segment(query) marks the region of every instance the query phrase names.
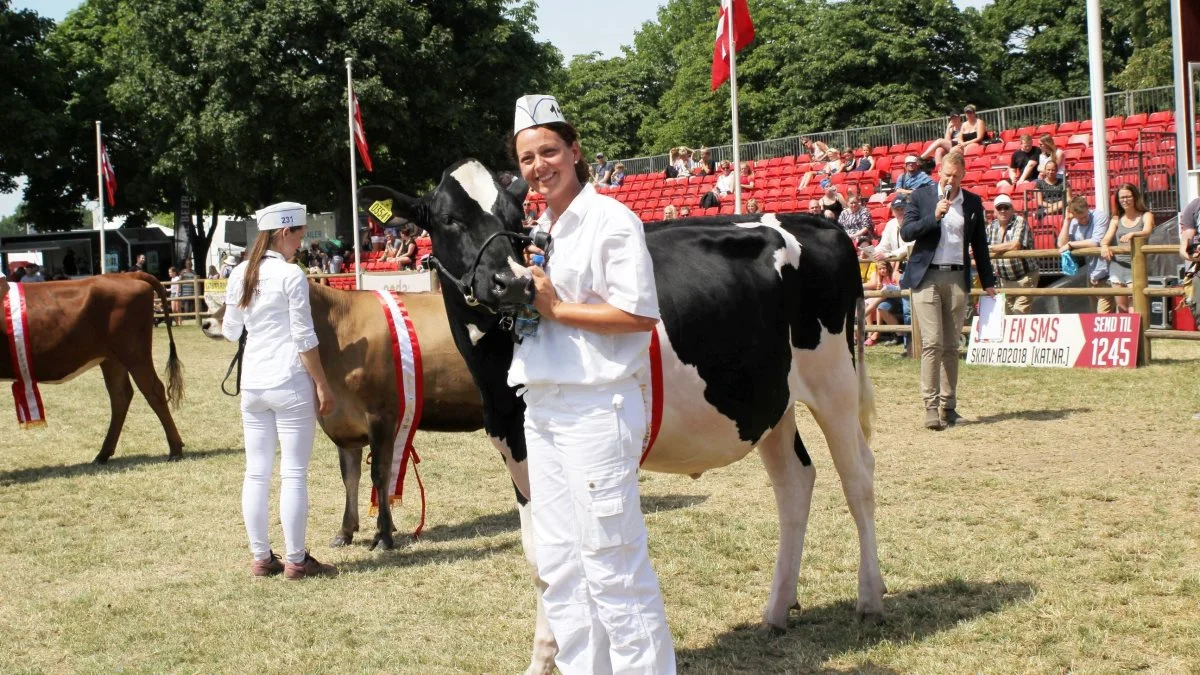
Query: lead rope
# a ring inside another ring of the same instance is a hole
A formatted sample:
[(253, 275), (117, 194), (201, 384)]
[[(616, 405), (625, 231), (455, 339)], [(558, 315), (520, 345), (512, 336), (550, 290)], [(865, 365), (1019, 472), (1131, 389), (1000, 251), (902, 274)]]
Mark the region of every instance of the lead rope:
[[(239, 338), (237, 351), (230, 363), (225, 376), (221, 384), (221, 388), (223, 393), (229, 396), (238, 396), (240, 393), (240, 387), (242, 372), (242, 363), (248, 331), (244, 328)], [(236, 389), (233, 393), (229, 392), (226, 385), (235, 368), (237, 372), (235, 384)]]

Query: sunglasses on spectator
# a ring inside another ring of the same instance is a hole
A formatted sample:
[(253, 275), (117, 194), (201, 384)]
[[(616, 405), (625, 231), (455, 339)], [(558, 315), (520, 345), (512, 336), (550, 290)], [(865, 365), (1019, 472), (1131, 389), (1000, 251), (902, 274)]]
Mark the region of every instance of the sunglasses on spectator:
[(1009, 205), (996, 205), (998, 206), (994, 206), (995, 210), (1003, 210), (1005, 211), (1012, 210), (1012, 207)]

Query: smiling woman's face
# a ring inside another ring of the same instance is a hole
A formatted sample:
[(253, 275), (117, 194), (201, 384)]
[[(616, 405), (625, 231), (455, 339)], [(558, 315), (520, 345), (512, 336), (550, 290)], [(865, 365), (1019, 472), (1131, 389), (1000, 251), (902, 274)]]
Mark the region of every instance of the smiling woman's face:
[(522, 176), (533, 191), (548, 198), (559, 196), (578, 188), (579, 184), (575, 171), (575, 165), (580, 157), (580, 149), (577, 143), (569, 145), (554, 131), (546, 127), (532, 127), (522, 130), (516, 137), (516, 155)]

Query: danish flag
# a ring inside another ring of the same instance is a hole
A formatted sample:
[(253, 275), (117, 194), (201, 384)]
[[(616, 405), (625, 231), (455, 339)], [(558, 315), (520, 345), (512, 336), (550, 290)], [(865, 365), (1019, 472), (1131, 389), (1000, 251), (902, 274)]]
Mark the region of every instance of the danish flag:
[[(729, 30), (733, 32), (735, 49), (739, 52), (755, 38), (755, 31), (748, 9), (747, 0), (722, 0), (719, 15), (713, 54), (711, 86), (714, 91), (730, 77), (729, 39)], [(732, 11), (732, 21), (729, 15)]]
[(353, 103), (354, 133), (354, 139), (360, 156), (367, 171), (369, 172), (373, 171), (367, 140), (365, 136), (359, 104), (357, 97), (351, 89), (351, 95)]

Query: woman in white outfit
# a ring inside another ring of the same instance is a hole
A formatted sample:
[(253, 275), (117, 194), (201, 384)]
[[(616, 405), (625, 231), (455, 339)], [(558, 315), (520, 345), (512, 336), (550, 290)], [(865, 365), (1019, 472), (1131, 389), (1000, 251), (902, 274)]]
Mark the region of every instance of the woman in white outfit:
[[(222, 333), (228, 340), (239, 341), (244, 327), (247, 335), (243, 360), (241, 403), (246, 453), (242, 508), (253, 560), (252, 574), (263, 577), (283, 572), (287, 579), (336, 575), (336, 568), (313, 559), (305, 547), (308, 505), (307, 474), (316, 428), (316, 414), (325, 415), (333, 410), (332, 395), (321, 364), (310, 310), (308, 282), (301, 268), (288, 262), (301, 246), (306, 228), (305, 205), (285, 201), (256, 212), (259, 234), (246, 260), (230, 274)], [(285, 560), (273, 553), (268, 541), (269, 486), (277, 444), (281, 449), (280, 511), (286, 548)]]
[(542, 318), (536, 336), (527, 337), (517, 348), (509, 374), (509, 384), (524, 387), (532, 514), (538, 572), (548, 586), (543, 597), (548, 620), (559, 648), (557, 664), (562, 673), (675, 673), (675, 656), (659, 586), (648, 555), (647, 534), (640, 506), (637, 472), (647, 421), (642, 391), (635, 377), (649, 367), (648, 344), (660, 316), (652, 267), (641, 222), (627, 207), (589, 186), (576, 130), (566, 122), (554, 97), (533, 94), (518, 101), (511, 149), (530, 188), (545, 196), (547, 208), (535, 227), (552, 235), (548, 252), (529, 247), (528, 254), (545, 254), (544, 267), (530, 266), (536, 292), (534, 303)]

